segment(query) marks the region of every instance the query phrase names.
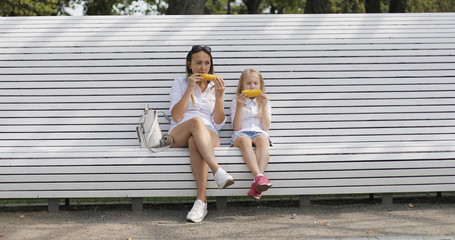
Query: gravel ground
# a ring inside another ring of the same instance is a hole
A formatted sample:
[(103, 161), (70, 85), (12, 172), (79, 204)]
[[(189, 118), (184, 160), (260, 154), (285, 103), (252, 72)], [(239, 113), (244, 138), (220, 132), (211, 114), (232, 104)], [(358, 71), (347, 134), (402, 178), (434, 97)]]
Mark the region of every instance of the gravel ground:
[(427, 198), (421, 199), (409, 198), (396, 199), (393, 205), (383, 205), (376, 201), (354, 199), (329, 199), (313, 201), (311, 207), (299, 209), (297, 201), (252, 201), (230, 202), (227, 210), (217, 211), (214, 203), (209, 203), (209, 213), (202, 223), (187, 223), (184, 218), (193, 203), (173, 204), (146, 204), (142, 214), (133, 214), (129, 205), (121, 204), (73, 205), (67, 207), (61, 206), (61, 211), (56, 214), (47, 213), (45, 206), (2, 206), (0, 210), (0, 240), (53, 239), (110, 239), (134, 240), (151, 239), (343, 239), (428, 239), (455, 240), (455, 197), (443, 198)]

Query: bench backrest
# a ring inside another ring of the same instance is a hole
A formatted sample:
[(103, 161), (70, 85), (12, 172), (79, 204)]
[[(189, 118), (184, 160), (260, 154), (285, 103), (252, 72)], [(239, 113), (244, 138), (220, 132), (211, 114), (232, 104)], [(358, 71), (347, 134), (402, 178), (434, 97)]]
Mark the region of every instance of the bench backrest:
[[(135, 126), (146, 102), (156, 109), (168, 111), (170, 86), (174, 78), (183, 75), (186, 52), (195, 44), (212, 46), (216, 73), (224, 77), (227, 84), (225, 110), (229, 114), (229, 104), (233, 97), (241, 71), (248, 67), (262, 71), (273, 107), (272, 127), (270, 133), (275, 144), (327, 142), (380, 142), (432, 140), (437, 141), (454, 141), (455, 135), (455, 13), (439, 13), (433, 14), (255, 15), (165, 16), (130, 17), (122, 16), (84, 17), (32, 17), (0, 18), (0, 148), (21, 147), (124, 147), (137, 146)], [(222, 144), (227, 146), (233, 130), (229, 120), (221, 133)], [(162, 125), (165, 132), (168, 125)]]

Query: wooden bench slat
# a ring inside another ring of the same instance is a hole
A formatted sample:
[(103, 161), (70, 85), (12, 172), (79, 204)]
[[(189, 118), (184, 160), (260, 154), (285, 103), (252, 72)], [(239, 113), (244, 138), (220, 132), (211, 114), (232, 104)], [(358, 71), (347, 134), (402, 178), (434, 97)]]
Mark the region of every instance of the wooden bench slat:
[[(76, 49), (73, 47), (48, 47), (32, 48), (19, 45), (15, 46), (10, 43), (4, 43), (11, 46), (0, 50), (5, 63), (14, 64), (14, 62), (9, 63), (10, 57), (18, 57), (22, 56), (25, 60), (23, 64), (17, 64), (13, 66), (21, 66), (31, 64), (35, 66), (55, 66), (55, 64), (48, 64), (52, 62), (40, 62), (32, 61), (23, 54), (39, 54), (44, 57), (47, 54), (92, 54), (96, 57), (95, 53), (148, 53), (153, 54), (153, 58), (144, 58), (145, 61), (134, 59), (126, 59), (130, 63), (140, 64), (167, 65), (177, 65), (175, 55), (176, 51), (170, 51), (165, 47), (150, 47), (145, 44), (143, 46), (133, 47), (124, 43), (120, 43), (115, 46), (109, 47), (104, 46), (96, 47), (81, 46)], [(217, 63), (235, 63), (240, 64), (244, 62), (235, 62), (243, 59), (230, 59), (225, 57), (229, 52), (243, 50), (249, 52), (288, 51), (294, 51), (296, 50), (308, 52), (321, 51), (341, 51), (366, 50), (370, 51), (375, 50), (407, 50), (452, 49), (453, 45), (440, 40), (440, 42), (417, 42), (419, 43), (406, 42), (367, 44), (359, 42), (347, 42), (343, 44), (332, 44), (328, 43), (322, 44), (319, 42), (305, 44), (268, 45), (231, 46), (229, 45), (216, 47), (221, 49), (216, 52), (217, 59)], [(90, 65), (88, 61), (60, 61), (62, 65), (73, 65), (75, 66), (84, 64), (90, 66), (98, 63), (94, 62)], [(314, 63), (310, 59), (296, 58), (284, 58), (279, 61)], [(125, 63), (120, 57), (120, 60), (112, 59), (107, 59), (97, 65), (110, 65), (117, 63)], [(347, 58), (346, 61), (337, 61), (340, 63), (356, 61), (358, 59), (353, 57), (351, 59)], [(428, 55), (425, 59), (429, 62), (433, 59), (439, 59)], [(182, 46), (179, 49), (183, 55), (187, 49)], [(241, 57), (247, 58), (246, 53), (239, 53), (238, 58)], [(381, 59), (370, 58), (369, 61), (380, 61)], [(275, 52), (276, 56), (279, 56), (280, 52)], [(122, 48), (116, 46), (125, 44)], [(54, 56), (48, 56), (51, 60)], [(270, 59), (270, 63), (275, 59)], [(364, 63), (362, 60), (357, 62)], [(416, 56), (412, 58), (418, 59)], [(269, 59), (261, 59), (262, 61)]]
[[(172, 190), (155, 189), (155, 190), (123, 190), (111, 191), (99, 191), (101, 190), (93, 191), (26, 191), (4, 192), (0, 192), (1, 195), (8, 199), (15, 198), (123, 198), (131, 198), (147, 196), (150, 197), (176, 197), (187, 196), (191, 197), (196, 195), (196, 189), (183, 189), (178, 191)], [(434, 192), (443, 191), (448, 188), (450, 189), (455, 187), (455, 184), (448, 183), (450, 184), (434, 184), (412, 185), (378, 186), (362, 186), (352, 187), (348, 186), (342, 187), (339, 186), (335, 187), (306, 188), (302, 187), (298, 188), (274, 189), (272, 188), (267, 191), (268, 195), (319, 195), (328, 192), (335, 194), (343, 194), (355, 192), (358, 193), (372, 193), (370, 192), (382, 193), (419, 192)], [(217, 189), (208, 189), (206, 193), (210, 196), (244, 196), (246, 189), (227, 189), (220, 191)]]
[[(354, 46), (350, 49), (343, 51), (324, 51), (310, 50), (302, 48), (297, 48), (293, 51), (287, 50), (270, 52), (266, 51), (260, 52), (249, 51), (244, 53), (230, 52), (221, 52), (214, 54), (217, 58), (227, 58), (255, 56), (255, 58), (289, 58), (293, 57), (298, 58), (304, 58), (331, 57), (335, 58), (344, 57), (405, 57), (438, 56), (445, 57), (453, 55), (449, 47), (436, 48), (434, 49), (428, 48), (417, 51), (412, 49), (393, 49), (393, 44), (391, 49), (372, 49), (358, 50), (359, 46)], [(96, 59), (101, 60), (114, 59), (128, 59), (132, 60), (139, 59), (148, 59), (153, 58), (157, 59), (166, 58), (172, 58), (176, 53), (134, 52), (117, 53), (101, 52), (93, 53), (80, 53), (76, 54), (68, 53), (56, 53), (16, 54), (5, 54), (0, 55), (0, 60), (48, 60), (83, 60)], [(173, 65), (185, 61), (181, 58), (177, 58)], [(295, 43), (290, 42), (285, 45), (298, 44), (297, 39)], [(175, 71), (177, 71), (179, 66), (176, 66)], [(272, 43), (263, 43), (267, 45)], [(219, 65), (216, 69), (220, 69)]]
[[(280, 40), (281, 46), (296, 45), (312, 45), (314, 46), (322, 44), (339, 44), (340, 46), (348, 44), (357, 45), (382, 44), (408, 44), (412, 43), (417, 44), (422, 43), (431, 43), (444, 44), (451, 41), (451, 37), (439, 37), (429, 36), (429, 37), (417, 39), (385, 38), (378, 38), (374, 39), (368, 38), (355, 38), (333, 39), (326, 38), (324, 39), (311, 39), (289, 40)], [(2, 45), (6, 47), (36, 47), (40, 48), (59, 47), (99, 47), (122, 46), (126, 48), (131, 47), (131, 41), (117, 42), (99, 40), (101, 41), (83, 42), (84, 41), (77, 42), (73, 41), (59, 42), (2, 42)], [(276, 44), (277, 40), (261, 40), (263, 39), (254, 40), (245, 40), (241, 41), (233, 40), (224, 40), (222, 44), (219, 44), (218, 42), (202, 39), (196, 42), (198, 44), (215, 46), (218, 52), (225, 55), (228, 53), (223, 53), (223, 49), (231, 47), (233, 51), (238, 47), (243, 48), (247, 45), (254, 47), (259, 40), (263, 43), (266, 48), (271, 45)], [(184, 40), (166, 40), (158, 42), (149, 40), (138, 42), (136, 45), (147, 47), (151, 45), (161, 46), (162, 49), (167, 49), (168, 45), (172, 45), (183, 54), (187, 51), (187, 46), (194, 44), (194, 41)], [(245, 53), (237, 52), (241, 56), (245, 55)], [(256, 54), (263, 55), (259, 50)], [(265, 54), (270, 54), (274, 52), (265, 52)], [(229, 55), (235, 57), (234, 53)], [(169, 58), (176, 58), (174, 55)], [(280, 52), (276, 52), (275, 54), (280, 54)]]
[[(8, 175), (8, 179), (12, 182), (19, 183), (26, 183), (31, 182), (40, 183), (68, 181), (81, 182), (87, 182), (120, 181), (118, 182), (126, 181), (130, 182), (147, 181), (189, 181), (193, 180), (192, 173), (166, 174), (155, 173), (153, 174), (146, 174), (138, 173), (136, 174), (109, 174), (109, 177), (104, 174), (91, 174), (81, 175), (75, 174), (53, 175), (33, 175), (29, 174), (25, 175)], [(391, 177), (444, 176), (453, 175), (454, 168), (447, 168), (443, 169), (413, 169), (373, 170), (355, 171), (357, 170), (329, 171), (323, 171), (289, 172), (285, 173), (286, 177), (293, 179), (297, 178), (310, 179), (324, 179), (328, 178), (332, 179), (345, 178), (364, 178)], [(233, 176), (237, 179), (247, 179), (251, 178), (251, 173), (233, 173)], [(274, 179), (279, 179), (283, 177), (284, 173), (282, 172), (268, 172), (267, 175)]]
[[(33, 190), (37, 191), (48, 190), (62, 191), (81, 190), (111, 190), (134, 189), (138, 190), (143, 189), (172, 189), (176, 190), (181, 189), (193, 189), (195, 185), (194, 181), (181, 181), (179, 182), (115, 182), (111, 183), (97, 182), (96, 184), (70, 183), (46, 183), (46, 186), (40, 183), (16, 184), (10, 184), (6, 186), (0, 185), (0, 191), (6, 191), (13, 189), (20, 191), (27, 190)], [(363, 186), (378, 185), (377, 183), (378, 179), (371, 178), (361, 178), (357, 179), (338, 179), (331, 181), (326, 179), (322, 180), (301, 180), (285, 181), (275, 180), (274, 182), (275, 188), (279, 189), (283, 187), (301, 187), (302, 185), (308, 187), (326, 187), (349, 186)], [(433, 177), (385, 178), (381, 178), (382, 185), (408, 185), (431, 184), (449, 184), (453, 182), (455, 176), (445, 176), (440, 177)], [(244, 183), (240, 182), (238, 187), (248, 188), (249, 182)], [(208, 189), (215, 189), (215, 184), (212, 180), (208, 185)]]

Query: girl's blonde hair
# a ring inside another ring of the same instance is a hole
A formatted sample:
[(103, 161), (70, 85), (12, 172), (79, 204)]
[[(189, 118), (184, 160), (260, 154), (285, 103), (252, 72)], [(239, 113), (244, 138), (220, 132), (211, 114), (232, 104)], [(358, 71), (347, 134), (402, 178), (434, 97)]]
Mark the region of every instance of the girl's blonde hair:
[[(245, 69), (241, 74), (237, 89), (237, 96), (240, 95), (243, 90), (243, 85), (247, 77), (249, 77), (249, 76), (258, 78), (260, 82), (260, 88), (263, 93), (265, 93), (265, 84), (262, 75), (258, 70), (252, 69)], [(259, 118), (263, 117), (262, 116), (263, 108), (262, 104), (258, 104), (258, 110)], [(258, 99), (259, 96), (255, 98)]]

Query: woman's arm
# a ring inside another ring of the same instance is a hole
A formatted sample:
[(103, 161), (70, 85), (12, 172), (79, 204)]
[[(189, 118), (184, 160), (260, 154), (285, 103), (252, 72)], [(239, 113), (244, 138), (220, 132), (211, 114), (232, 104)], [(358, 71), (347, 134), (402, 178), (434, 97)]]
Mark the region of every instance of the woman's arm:
[(216, 124), (220, 124), (224, 122), (225, 118), (224, 107), (224, 97), (223, 99), (225, 87), (224, 82), (224, 81), (221, 77), (217, 77), (214, 81), (215, 81), (215, 103), (213, 120)]
[(174, 121), (175, 122), (179, 122), (183, 117), (185, 113), (187, 107), (189, 103), (189, 101), (192, 91), (187, 88), (187, 89), (182, 97), (178, 103), (174, 105), (171, 111), (172, 118)]
[[(196, 75), (192, 75), (187, 78), (188, 82), (187, 87), (183, 95), (177, 103), (172, 107), (171, 114), (172, 118), (175, 122), (179, 122), (183, 117), (190, 100), (191, 95), (196, 85), (196, 82), (201, 81), (201, 77)], [(182, 87), (180, 82), (176, 82), (172, 89), (172, 91), (180, 91), (178, 90)], [(175, 94), (176, 93), (172, 92), (171, 94)]]

